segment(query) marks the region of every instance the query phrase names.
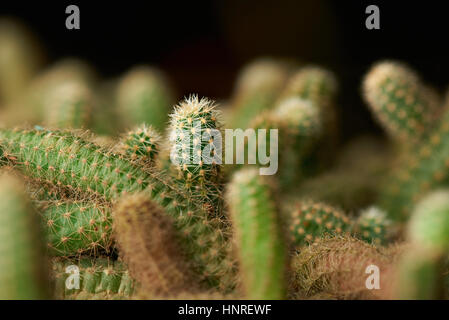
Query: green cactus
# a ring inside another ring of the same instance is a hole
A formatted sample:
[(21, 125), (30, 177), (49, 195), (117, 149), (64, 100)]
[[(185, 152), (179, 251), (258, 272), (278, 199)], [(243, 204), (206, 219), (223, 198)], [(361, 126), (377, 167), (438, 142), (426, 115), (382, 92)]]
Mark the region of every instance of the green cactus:
[(414, 209), (413, 213), (408, 225), (407, 232), (409, 240), (413, 243), (427, 249), (442, 252), (447, 252), (449, 248), (449, 190), (438, 190), (429, 194), (418, 203)]
[(165, 128), (168, 118), (168, 114), (174, 102), (174, 97), (165, 75), (159, 70), (145, 66), (139, 66), (129, 71), (121, 80), (118, 86), (117, 96), (118, 112), (123, 122), (124, 127), (133, 127), (142, 123), (150, 124), (156, 129), (161, 131)]
[(431, 126), (438, 112), (438, 101), (431, 92), (421, 81), (415, 73), (405, 65), (395, 62), (386, 61), (376, 64), (366, 76), (363, 85), (365, 99), (374, 114), (393, 140), (408, 144), (417, 142)]
[(307, 100), (314, 104), (319, 111), (319, 120), (322, 128), (322, 132), (313, 149), (309, 151), (308, 155), (302, 159), (302, 165), (306, 174), (310, 175), (332, 163), (339, 139), (338, 121), (337, 110), (335, 104), (335, 100), (338, 88), (337, 80), (333, 73), (325, 69), (315, 66), (307, 66), (302, 68), (291, 76), (281, 96), (284, 99), (295, 97)]
[(411, 245), (397, 265), (395, 274), (397, 279), (394, 288), (395, 299), (440, 299), (444, 298), (444, 265), (449, 247), (449, 191), (445, 190), (437, 190), (425, 196), (415, 207), (412, 215), (407, 227), (407, 237)]
[(86, 85), (80, 82), (67, 81), (59, 84), (51, 88), (44, 102), (45, 106), (45, 121), (48, 126), (58, 128), (89, 128), (91, 124), (93, 101), (92, 94)]
[[(191, 96), (179, 104), (171, 116), (170, 129), (171, 152), (170, 157), (172, 164), (176, 169), (177, 173), (177, 180), (183, 188), (187, 190), (212, 210), (219, 208), (219, 200), (222, 187), (221, 184), (221, 153), (223, 144), (221, 140), (221, 124), (217, 118), (219, 115), (213, 102), (205, 98), (199, 100), (197, 96)], [(216, 134), (220, 135), (216, 141)]]
[(402, 221), (408, 217), (413, 207), (420, 199), (425, 194), (436, 187), (447, 185), (449, 177), (447, 169), (449, 165), (449, 112), (445, 111), (439, 123), (415, 148), (414, 152), (399, 160), (399, 163), (386, 180), (380, 200), (381, 207), (391, 214), (391, 219)]
[(290, 217), (290, 233), (293, 243), (298, 247), (303, 246), (308, 243), (312, 243), (318, 239), (328, 234), (333, 235), (342, 234), (349, 231), (351, 226), (351, 222), (344, 212), (338, 209), (325, 204), (306, 200), (295, 205)]
[(48, 289), (48, 276), (46, 270), (46, 261), (41, 230), (39, 227), (38, 216), (27, 197), (23, 191), (24, 187), (14, 176), (2, 172), (0, 179), (0, 299), (47, 299), (51, 297)]
[(363, 240), (370, 243), (379, 244), (384, 244), (388, 241), (389, 235), (389, 229), (391, 222), (387, 217), (387, 213), (376, 207), (370, 207), (362, 211), (355, 224), (355, 233)]
[(113, 261), (107, 257), (99, 257), (94, 260), (89, 257), (82, 257), (76, 260), (57, 258), (52, 259), (52, 269), (51, 273), (53, 286), (53, 291), (57, 299), (92, 300), (105, 299), (109, 300), (128, 299), (132, 297), (136, 285), (135, 281), (131, 278), (125, 265), (120, 261)]
[[(96, 83), (96, 76), (91, 67), (82, 61), (72, 58), (59, 61), (43, 72), (36, 77), (24, 93), (23, 102), (24, 109), (20, 109), (21, 114), (13, 117), (16, 121), (12, 125), (22, 125), (24, 122), (32, 124), (41, 124), (48, 119), (48, 112), (53, 110), (47, 109), (47, 101), (63, 99), (66, 97), (59, 97), (56, 87), (57, 88), (71, 85), (63, 85), (66, 83), (72, 83), (77, 84), (84, 89), (75, 89), (79, 93), (81, 98), (88, 95), (89, 99), (93, 99), (90, 92), (94, 90)], [(83, 111), (78, 115), (87, 114), (92, 117), (92, 113), (87, 113)], [(69, 119), (77, 119), (70, 113)], [(55, 113), (58, 114), (59, 109), (58, 107)], [(60, 120), (60, 115), (55, 119)], [(62, 91), (64, 93), (64, 89), (58, 89)], [(83, 104), (83, 108), (87, 107)], [(74, 126), (76, 123), (72, 123)]]
[(444, 282), (442, 256), (434, 251), (429, 251), (420, 247), (412, 247), (403, 255), (398, 263), (394, 274), (392, 295), (394, 299), (419, 300), (440, 299), (444, 299), (444, 290), (443, 286)]
[(114, 231), (120, 250), (120, 254), (129, 267), (132, 276), (137, 279), (145, 292), (151, 292), (157, 295), (165, 295), (169, 296), (180, 290), (193, 289), (194, 285), (192, 278), (190, 267), (177, 239), (174, 221), (157, 205), (153, 203), (143, 194), (136, 194), (121, 199), (114, 210)]
[(284, 299), (286, 292), (286, 279), (287, 257), (286, 246), (283, 236), (279, 215), (270, 185), (263, 176), (259, 176), (257, 170), (253, 168), (245, 168), (236, 172), (229, 187), (227, 198), (229, 203), (231, 216), (233, 223), (242, 279), (246, 298), (251, 299)]
[(118, 84), (116, 79), (109, 79), (99, 83), (95, 90), (95, 100), (93, 105), (93, 109), (91, 123), (91, 128), (95, 134), (106, 136), (114, 137), (119, 133), (120, 123), (120, 118), (117, 113), (115, 94)]
[(320, 67), (308, 66), (301, 69), (290, 78), (281, 96), (284, 99), (295, 97), (310, 101), (316, 105), (319, 109), (323, 124), (324, 129), (335, 136), (331, 137), (331, 139), (336, 139), (337, 119), (336, 110), (334, 105), (334, 101), (337, 91), (337, 81), (333, 73)]
[(21, 24), (17, 21), (7, 18), (0, 18), (0, 105), (10, 103), (19, 98), (41, 66), (43, 56), (39, 46), (29, 31)]
[(307, 168), (306, 160), (321, 135), (323, 128), (323, 124), (321, 121), (321, 114), (319, 109), (313, 102), (299, 98), (293, 97), (281, 101), (277, 107), (273, 110), (273, 116), (281, 129), (279, 129), (284, 131), (279, 138), (284, 140), (281, 150), (283, 150), (283, 158), (281, 162), (280, 182), (284, 189), (288, 189), (297, 183), (297, 180), (302, 178), (310, 173), (310, 168)]
[(189, 195), (173, 186), (169, 178), (135, 166), (123, 157), (107, 151), (80, 137), (70, 132), (39, 130), (0, 130), (0, 142), (7, 144), (8, 151), (14, 154), (15, 160), (14, 166), (27, 176), (60, 189), (68, 189), (68, 193), (73, 197), (84, 199), (94, 198), (103, 201), (116, 201), (120, 196), (141, 191), (145, 192), (151, 200), (164, 207), (167, 213), (175, 219), (175, 224), (188, 248), (186, 251), (193, 256), (193, 263), (198, 269), (204, 280), (212, 286), (232, 288), (234, 284), (233, 272), (234, 262), (228, 259), (227, 225), (220, 217), (210, 217), (203, 209), (202, 204), (195, 203)]
[(161, 138), (158, 132), (150, 126), (143, 124), (135, 129), (128, 132), (122, 139), (121, 148), (125, 154), (127, 154), (131, 159), (136, 161), (145, 166), (150, 166), (154, 165), (155, 161), (160, 149), (160, 144)]
[(257, 60), (248, 65), (241, 71), (231, 103), (233, 112), (229, 121), (229, 128), (238, 129), (246, 129), (254, 117), (262, 111), (272, 108), (282, 89), (288, 77), (288, 72), (284, 64), (272, 59), (265, 58)]
[(90, 203), (71, 201), (47, 201), (39, 204), (47, 242), (47, 246), (51, 254), (55, 256), (73, 256), (88, 253), (96, 256), (100, 252), (110, 252), (112, 244), (111, 234), (112, 223), (111, 210), (108, 206), (95, 203)]
[(75, 195), (80, 193), (89, 196), (97, 196), (109, 201), (117, 198), (123, 194), (146, 190), (150, 193), (152, 198), (156, 199), (166, 207), (170, 207), (177, 213), (187, 210), (183, 204), (182, 195), (154, 173), (150, 173), (134, 165), (126, 159), (103, 148), (98, 146), (81, 136), (69, 131), (52, 131), (40, 129), (33, 130), (0, 130), (0, 139), (8, 153), (14, 155), (15, 161), (14, 166), (22, 171), (26, 176), (49, 183), (56, 187), (67, 188)]

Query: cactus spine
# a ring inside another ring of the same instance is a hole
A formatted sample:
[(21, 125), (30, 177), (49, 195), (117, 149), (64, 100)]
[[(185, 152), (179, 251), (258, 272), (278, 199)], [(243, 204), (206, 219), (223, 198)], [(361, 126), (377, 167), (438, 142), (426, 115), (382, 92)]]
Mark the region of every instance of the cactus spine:
[(240, 265), (240, 271), (243, 278), (243, 285), (246, 297), (250, 299), (281, 299), (285, 297), (286, 291), (286, 267), (287, 261), (286, 246), (284, 241), (277, 209), (269, 183), (260, 175), (256, 169), (250, 168), (236, 172), (228, 189), (228, 198), (232, 220), (233, 222)]
[(167, 116), (174, 101), (174, 97), (165, 75), (159, 70), (144, 66), (139, 66), (128, 72), (121, 81), (118, 88), (117, 98), (118, 102), (118, 111), (124, 122), (123, 125), (129, 127), (145, 123), (152, 126), (158, 130), (163, 130), (168, 119)]
[(46, 265), (42, 235), (39, 227), (38, 216), (23, 192), (24, 188), (20, 182), (10, 174), (2, 173), (0, 179), (0, 299), (45, 299), (49, 298), (48, 283), (47, 284), (48, 276), (45, 269)]

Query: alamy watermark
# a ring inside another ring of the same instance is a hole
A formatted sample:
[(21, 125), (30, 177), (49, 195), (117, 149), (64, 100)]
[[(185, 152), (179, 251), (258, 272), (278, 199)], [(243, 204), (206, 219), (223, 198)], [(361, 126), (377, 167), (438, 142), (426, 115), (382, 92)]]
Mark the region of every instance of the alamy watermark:
[[(244, 131), (241, 129), (224, 129), (224, 148), (225, 156), (223, 162), (223, 141), (222, 132), (217, 129), (203, 128), (201, 121), (194, 121), (192, 126), (188, 129), (182, 128), (178, 128), (172, 131), (170, 137), (170, 141), (174, 142), (170, 154), (170, 158), (173, 164), (180, 165), (227, 164), (245, 164), (245, 154), (247, 155), (246, 164), (260, 164), (259, 171), (260, 175), (274, 175), (278, 169), (278, 129), (247, 129)], [(267, 140), (269, 140), (269, 150), (267, 150)]]

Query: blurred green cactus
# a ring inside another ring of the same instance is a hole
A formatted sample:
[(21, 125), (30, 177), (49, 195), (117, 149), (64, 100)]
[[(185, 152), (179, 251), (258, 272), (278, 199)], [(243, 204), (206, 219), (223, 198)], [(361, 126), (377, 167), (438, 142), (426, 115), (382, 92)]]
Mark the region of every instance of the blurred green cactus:
[(415, 73), (406, 66), (400, 63), (387, 61), (376, 64), (366, 76), (363, 85), (366, 100), (371, 108), (372, 111), (393, 140), (400, 141), (404, 143), (412, 143), (419, 140), (431, 126), (437, 115), (439, 101), (435, 99), (429, 88), (424, 85)]
[(118, 113), (123, 123), (123, 127), (128, 128), (144, 123), (151, 125), (158, 130), (164, 130), (168, 120), (168, 115), (174, 102), (175, 102), (172, 90), (165, 75), (162, 71), (145, 66), (138, 66), (128, 72), (121, 80), (117, 89), (117, 95)]
[(356, 221), (355, 226), (355, 232), (361, 239), (370, 243), (379, 244), (384, 244), (388, 241), (389, 235), (389, 228), (392, 223), (388, 218), (386, 213), (380, 209), (376, 207), (370, 207), (362, 211)]
[(0, 172), (0, 179), (0, 295), (0, 299), (47, 299), (51, 298), (49, 287), (46, 258), (44, 248), (43, 235), (40, 226), (37, 213), (24, 192), (24, 188), (21, 182), (11, 174)]
[(243, 288), (247, 299), (284, 299), (286, 292), (286, 269), (287, 259), (286, 244), (283, 238), (282, 227), (277, 206), (273, 199), (273, 194), (270, 186), (266, 179), (259, 175), (256, 169), (243, 169), (235, 173), (229, 186), (228, 197), (232, 221), (234, 225), (237, 248), (243, 283)]

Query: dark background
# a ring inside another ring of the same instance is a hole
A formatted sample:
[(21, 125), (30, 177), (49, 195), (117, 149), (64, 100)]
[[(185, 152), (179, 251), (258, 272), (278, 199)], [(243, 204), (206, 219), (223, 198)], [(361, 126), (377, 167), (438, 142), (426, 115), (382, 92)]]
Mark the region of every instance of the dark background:
[[(20, 19), (38, 36), (47, 53), (47, 61), (51, 62), (63, 57), (74, 56), (87, 60), (105, 77), (116, 77), (134, 65), (142, 63), (156, 65), (167, 71), (175, 85), (180, 97), (191, 92), (217, 99), (230, 97), (239, 68), (252, 59), (261, 56), (291, 57), (307, 62), (320, 64), (333, 70), (340, 80), (340, 104), (343, 123), (343, 135), (348, 138), (356, 133), (379, 130), (373, 121), (360, 96), (361, 79), (371, 64), (377, 60), (386, 58), (403, 60), (416, 69), (426, 81), (432, 83), (443, 93), (449, 81), (449, 23), (448, 14), (443, 1), (412, 2), (408, 1), (316, 0), (299, 0), (157, 1), (123, 1), (115, 3), (110, 1), (84, 1), (75, 0), (51, 2), (9, 1), (0, 3), (0, 16), (9, 15)], [(78, 5), (81, 12), (81, 30), (66, 30), (65, 25), (65, 7), (70, 4)], [(366, 30), (365, 25), (365, 8), (370, 4), (377, 4), (380, 9), (381, 30)]]

